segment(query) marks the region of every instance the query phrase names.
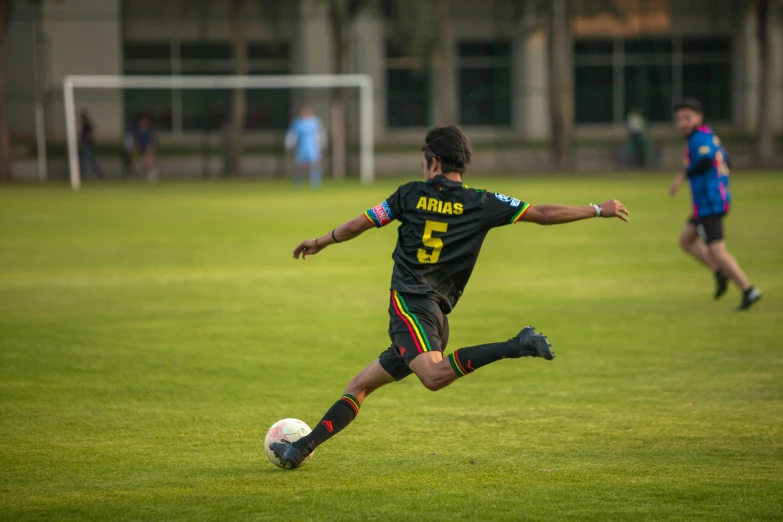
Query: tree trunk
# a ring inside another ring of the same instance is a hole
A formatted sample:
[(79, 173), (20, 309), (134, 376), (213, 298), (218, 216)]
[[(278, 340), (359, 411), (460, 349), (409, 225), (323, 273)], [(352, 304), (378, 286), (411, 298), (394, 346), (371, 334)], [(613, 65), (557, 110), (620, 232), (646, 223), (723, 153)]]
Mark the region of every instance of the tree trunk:
[(569, 0), (552, 0), (551, 7), (550, 36), (551, 40), (550, 55), (550, 115), (551, 123), (553, 164), (559, 170), (572, 169), (573, 163), (571, 143), (573, 138), (573, 93), (571, 57), (572, 51), (572, 42), (569, 15)]
[(435, 73), (434, 82), (435, 93), (434, 98), (434, 109), (436, 124), (449, 125), (458, 123), (458, 108), (457, 93), (458, 83), (454, 33), (451, 15), (451, 0), (438, 0), (438, 18), (440, 22), (440, 30), (438, 47), (435, 52), (433, 67)]
[(13, 181), (13, 163), (10, 130), (8, 125), (5, 94), (5, 46), (6, 28), (8, 23), (7, 16), (9, 12), (8, 3), (13, 0), (0, 0), (0, 182), (9, 182)]
[(757, 166), (765, 166), (770, 163), (773, 153), (773, 139), (771, 129), (771, 120), (769, 108), (774, 86), (770, 60), (770, 34), (772, 22), (770, 0), (757, 0), (756, 4), (757, 26), (757, 33), (759, 48), (758, 109), (756, 150)]
[[(333, 179), (338, 180), (344, 179), (346, 175), (346, 137), (344, 89), (336, 88), (332, 90), (331, 116), (331, 158)], [(342, 0), (330, 0), (329, 5), (329, 15), (333, 48), (333, 73), (338, 74), (345, 74), (347, 69), (347, 59), (346, 55), (347, 49), (346, 42), (347, 22), (346, 14), (338, 3)]]
[[(226, 164), (226, 175), (242, 175), (243, 140), (244, 124), (247, 110), (246, 89), (236, 89), (233, 94), (230, 130), (228, 145), (229, 149)], [(235, 61), (235, 74), (240, 76), (247, 75), (249, 69), (248, 65), (247, 42), (243, 17), (244, 0), (234, 0), (233, 9), (232, 31)]]

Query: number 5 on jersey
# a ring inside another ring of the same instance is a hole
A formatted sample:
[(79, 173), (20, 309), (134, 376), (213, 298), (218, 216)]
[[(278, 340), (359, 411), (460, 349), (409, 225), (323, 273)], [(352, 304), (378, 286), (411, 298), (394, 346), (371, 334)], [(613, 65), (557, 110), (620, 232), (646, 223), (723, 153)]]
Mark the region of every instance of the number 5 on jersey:
[[(422, 242), (425, 248), (418, 249), (418, 260), (422, 263), (436, 263), (439, 259), (441, 251), (443, 247), (443, 240), (439, 237), (433, 237), (433, 232), (438, 232), (443, 233), (447, 232), (448, 227), (448, 223), (426, 220), (424, 231), (422, 238)], [(432, 249), (429, 252), (425, 249)]]

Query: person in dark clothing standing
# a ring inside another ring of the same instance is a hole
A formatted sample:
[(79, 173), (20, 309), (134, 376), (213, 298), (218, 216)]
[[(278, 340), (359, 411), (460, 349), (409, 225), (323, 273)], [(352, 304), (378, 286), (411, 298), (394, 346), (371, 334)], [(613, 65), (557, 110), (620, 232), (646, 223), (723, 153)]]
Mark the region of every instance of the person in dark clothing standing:
[(98, 179), (104, 178), (104, 172), (96, 160), (95, 155), (95, 135), (94, 126), (86, 110), (81, 112), (81, 126), (79, 138), (79, 151), (80, 169), (83, 174), (89, 170), (93, 171)]

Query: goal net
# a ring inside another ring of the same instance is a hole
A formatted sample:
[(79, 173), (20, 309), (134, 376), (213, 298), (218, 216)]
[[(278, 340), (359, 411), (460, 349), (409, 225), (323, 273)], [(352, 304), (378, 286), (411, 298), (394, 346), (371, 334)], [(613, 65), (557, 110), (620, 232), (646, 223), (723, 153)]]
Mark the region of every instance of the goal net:
[[(69, 176), (72, 188), (77, 191), (81, 185), (82, 176), (79, 153), (79, 123), (77, 119), (76, 90), (81, 89), (99, 89), (155, 91), (169, 90), (173, 92), (218, 90), (223, 91), (245, 91), (290, 89), (299, 90), (322, 89), (349, 89), (358, 91), (358, 100), (355, 104), (358, 115), (355, 141), (358, 146), (358, 168), (361, 181), (369, 184), (374, 178), (374, 159), (373, 84), (370, 75), (290, 75), (260, 76), (98, 76), (72, 75), (65, 78), (63, 85)], [(329, 125), (325, 125), (326, 131), (330, 131)], [(345, 140), (347, 149), (349, 140)]]

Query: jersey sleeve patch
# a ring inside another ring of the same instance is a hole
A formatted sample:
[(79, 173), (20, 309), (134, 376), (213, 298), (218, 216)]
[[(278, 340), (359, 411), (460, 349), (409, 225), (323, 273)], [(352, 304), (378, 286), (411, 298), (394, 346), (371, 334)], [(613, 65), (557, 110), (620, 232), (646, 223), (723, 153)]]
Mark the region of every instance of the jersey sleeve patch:
[(502, 202), (507, 203), (511, 206), (513, 207), (517, 207), (521, 204), (521, 200), (507, 196), (503, 194), (495, 193), (495, 197)]
[(379, 228), (389, 224), (394, 218), (393, 212), (386, 200), (384, 202), (365, 212), (365, 217), (377, 227)]

